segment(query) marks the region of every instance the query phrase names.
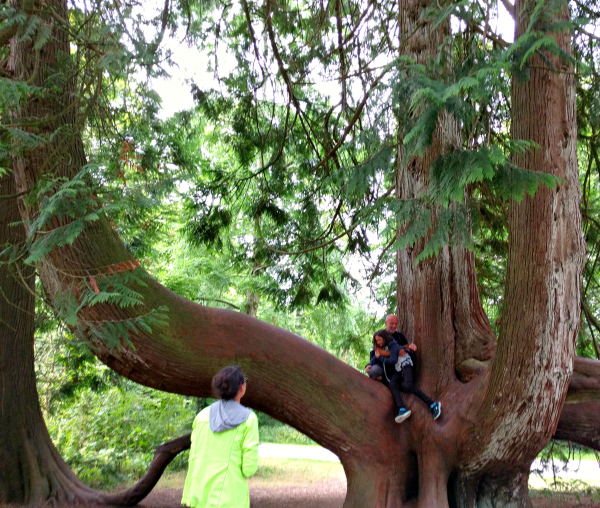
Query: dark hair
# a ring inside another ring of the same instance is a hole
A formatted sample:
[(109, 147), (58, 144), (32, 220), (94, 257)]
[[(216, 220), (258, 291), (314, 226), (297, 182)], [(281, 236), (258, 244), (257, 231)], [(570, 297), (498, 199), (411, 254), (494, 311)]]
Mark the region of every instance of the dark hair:
[(212, 386), (215, 397), (224, 400), (232, 400), (238, 393), (245, 380), (244, 374), (239, 366), (228, 366), (223, 369), (212, 378)]
[(379, 347), (376, 342), (376, 336), (381, 336), (384, 340), (384, 347), (388, 345), (394, 339), (392, 335), (384, 329), (381, 329), (374, 333), (372, 343), (373, 343), (373, 347)]

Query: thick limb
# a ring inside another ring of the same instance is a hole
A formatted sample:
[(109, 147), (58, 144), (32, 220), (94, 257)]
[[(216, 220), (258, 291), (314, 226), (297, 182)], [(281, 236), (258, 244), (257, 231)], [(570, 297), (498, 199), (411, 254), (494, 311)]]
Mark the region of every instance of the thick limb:
[(367, 507), (388, 508), (401, 508), (409, 497), (416, 494), (416, 477), (413, 476), (416, 469), (415, 464), (409, 464), (407, 455), (402, 456), (389, 453), (389, 462), (381, 463), (372, 463), (366, 456), (364, 461), (359, 462), (352, 460), (344, 464), (348, 485), (347, 495), (344, 504), (344, 508), (363, 508)]

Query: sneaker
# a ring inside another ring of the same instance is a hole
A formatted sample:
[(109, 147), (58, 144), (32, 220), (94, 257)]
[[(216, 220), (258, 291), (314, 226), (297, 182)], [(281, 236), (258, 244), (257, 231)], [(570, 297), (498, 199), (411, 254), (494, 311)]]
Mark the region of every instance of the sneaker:
[(400, 423), (407, 419), (411, 414), (411, 411), (406, 409), (407, 408), (401, 408), (399, 411), (398, 415), (394, 418), (396, 423)]
[(436, 420), (440, 417), (441, 413), (441, 402), (434, 402), (430, 407), (429, 409), (433, 416), (434, 420)]

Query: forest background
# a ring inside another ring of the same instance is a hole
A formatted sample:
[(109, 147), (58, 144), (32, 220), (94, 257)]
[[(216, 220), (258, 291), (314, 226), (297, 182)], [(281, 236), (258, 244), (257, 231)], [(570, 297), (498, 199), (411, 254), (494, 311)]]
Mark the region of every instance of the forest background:
[[(155, 15), (141, 15), (141, 3), (72, 4), (73, 56), (79, 67), (83, 114), (81, 130), (89, 162), (80, 175), (95, 200), (133, 256), (166, 287), (195, 302), (244, 312), (308, 338), (360, 371), (367, 361), (372, 332), (381, 326), (383, 314), (396, 310), (395, 250), (423, 238), (430, 224), (426, 202), (396, 208), (385, 199), (395, 184), (386, 169), (397, 164), (389, 143), (406, 104), (420, 113), (403, 140), (413, 154), (422, 153), (430, 141), (441, 108), (460, 118), (463, 150), (443, 167), (457, 170), (432, 176), (431, 198), (445, 204), (445, 214), (422, 257), (436, 256), (444, 244), (464, 242), (477, 254), (477, 276), (484, 308), (494, 328), (502, 309), (507, 247), (507, 201), (558, 183), (542, 175), (522, 172), (506, 163), (511, 151), (536, 150), (534, 142), (509, 140), (511, 73), (527, 70), (514, 65), (539, 50), (558, 51), (549, 40), (534, 31), (513, 43), (503, 41), (492, 26), (499, 7), (485, 3), (461, 2), (427, 13), (437, 24), (453, 16), (452, 65), (440, 58), (438, 71), (432, 73), (408, 61), (410, 78), (392, 73), (397, 62), (390, 54), (394, 15), (365, 10), (357, 25), (356, 59), (328, 50), (343, 31), (334, 23), (320, 34), (318, 43), (300, 31), (293, 14), (279, 19), (278, 33), (287, 52), (282, 58), (304, 78), (293, 81), (294, 93), (285, 93), (293, 85), (277, 65), (278, 55), (267, 55), (248, 21), (247, 4), (170, 4), (168, 0)], [(140, 475), (158, 443), (188, 432), (191, 420), (207, 400), (172, 395), (136, 385), (103, 366), (72, 331), (68, 305), (58, 313), (48, 307), (42, 287), (36, 285), (36, 369), (41, 406), (52, 438), (61, 454), (84, 482), (107, 488)], [(582, 321), (576, 346), (579, 356), (600, 359), (598, 281), (600, 248), (600, 197), (598, 39), (594, 34), (598, 5), (574, 1), (572, 23), (577, 89), (578, 154), (583, 200), (583, 227), (588, 247), (582, 290)], [(195, 107), (162, 120), (159, 99), (150, 85), (152, 79), (165, 74), (172, 57), (162, 43), (166, 32), (177, 35), (184, 26), (186, 40), (212, 55), (217, 89), (191, 81)], [(48, 35), (38, 17), (20, 18), (12, 5), (2, 3), (3, 30), (18, 27), (22, 38), (42, 49)], [(40, 260), (46, 251), (73, 240), (74, 230), (44, 243), (30, 237), (26, 244), (6, 247), (7, 263), (22, 258), (25, 246), (30, 264)], [(3, 120), (28, 97), (42, 92), (29, 85), (2, 78), (1, 87)], [(73, 182), (46, 181), (32, 201), (52, 188), (56, 199), (47, 199), (44, 205), (68, 216), (65, 201)], [(1, 159), (14, 157), (15, 139), (28, 146), (41, 141), (5, 122)], [(330, 150), (329, 123), (346, 119), (350, 127), (335, 131), (343, 146), (325, 165), (317, 162), (315, 144)], [(262, 439), (306, 442), (306, 438), (262, 416)], [(219, 43), (238, 63), (225, 75), (218, 75)], [(330, 66), (345, 77), (332, 95), (312, 85), (317, 81), (333, 82)], [(125, 307), (136, 295), (125, 292), (106, 297)], [(461, 201), (464, 186), (470, 186), (471, 199), (463, 208), (447, 206)], [(106, 41), (90, 67), (92, 45)], [(103, 295), (93, 278), (89, 280), (90, 294)], [(267, 24), (260, 27), (266, 45), (272, 33)], [(402, 236), (396, 235), (399, 222), (412, 224)], [(332, 104), (338, 100), (343, 111), (335, 120)], [(296, 120), (290, 121), (290, 102), (296, 102)], [(185, 457), (179, 457), (172, 467), (185, 468)], [(370, 109), (361, 116), (367, 97)], [(282, 83), (270, 77), (283, 73)], [(119, 340), (128, 336), (113, 329)], [(381, 32), (368, 30), (383, 24)]]

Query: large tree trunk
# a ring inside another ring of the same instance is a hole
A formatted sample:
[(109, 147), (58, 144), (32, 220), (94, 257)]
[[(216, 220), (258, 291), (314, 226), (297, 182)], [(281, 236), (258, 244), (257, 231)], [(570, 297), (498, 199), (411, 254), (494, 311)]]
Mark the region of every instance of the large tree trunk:
[[(24, 265), (20, 259), (9, 264), (9, 256), (5, 256), (0, 267), (0, 286), (2, 297), (0, 308), (0, 386), (2, 394), (0, 398), (0, 482), (0, 503), (15, 503), (38, 504), (56, 500), (70, 502), (78, 499), (74, 492), (90, 490), (73, 475), (56, 450), (48, 434), (39, 405), (34, 366), (34, 332), (35, 296), (34, 289), (35, 273), (32, 267)], [(0, 200), (0, 245), (11, 244), (18, 248), (22, 246), (26, 238), (22, 225), (15, 225), (20, 219), (16, 197)], [(15, 184), (12, 174), (7, 174), (0, 179), (0, 195), (15, 196)]]
[[(533, 198), (526, 194), (521, 203), (512, 202), (510, 207), (509, 248), (503, 315), (496, 354), (493, 360), (486, 398), (480, 410), (480, 424), (474, 435), (472, 460), (465, 469), (484, 471), (485, 492), (478, 497), (492, 503), (498, 489), (507, 483), (506, 476), (514, 478), (515, 489), (504, 492), (503, 499), (517, 506), (529, 506), (524, 472), (556, 430), (571, 377), (580, 317), (580, 287), (585, 248), (581, 230), (580, 191), (576, 151), (575, 92), (572, 71), (568, 62), (547, 53), (529, 59), (529, 80), (513, 77), (511, 135), (513, 139), (533, 139), (540, 147), (513, 161), (521, 167), (558, 176), (565, 181), (557, 190), (541, 186)], [(517, 2), (516, 37), (520, 36), (528, 26), (531, 4)], [(546, 18), (538, 23), (568, 19), (567, 3), (550, 6)], [(565, 31), (551, 34), (562, 50), (570, 54), (570, 32)], [(504, 470), (504, 478), (495, 477)]]
[[(520, 506), (527, 506), (526, 477), (530, 461), (554, 432), (569, 380), (579, 313), (579, 280), (583, 259), (581, 227), (566, 231), (567, 225), (580, 224), (577, 170), (573, 150), (572, 84), (552, 72), (539, 70), (545, 89), (564, 99), (540, 128), (518, 135), (535, 139), (554, 159), (522, 161), (524, 166), (557, 174), (568, 182), (557, 191), (546, 190), (512, 207), (510, 275), (507, 284), (507, 307), (497, 354), (489, 367), (496, 342), (479, 302), (472, 254), (444, 249), (438, 258), (413, 267), (414, 252), (399, 253), (399, 273), (403, 275), (399, 290), (402, 330), (419, 345), (420, 384), (431, 396), (444, 402), (443, 418), (434, 422), (422, 403), (406, 396), (414, 415), (401, 426), (394, 424), (390, 391), (300, 337), (240, 313), (203, 307), (185, 300), (149, 278), (135, 289), (143, 295), (144, 304), (125, 308), (104, 304), (81, 308), (77, 315), (79, 332), (89, 340), (100, 359), (122, 375), (147, 386), (193, 396), (209, 396), (211, 377), (226, 364), (239, 363), (251, 379), (245, 399), (249, 405), (295, 427), (339, 456), (347, 473), (348, 489), (345, 507), (398, 508), (409, 500), (421, 507), (461, 506), (494, 505), (493, 498)], [(115, 280), (122, 273), (141, 272), (104, 217), (88, 226), (73, 244), (51, 252), (38, 267), (47, 294), (54, 303), (60, 294), (71, 294), (79, 300), (94, 289), (93, 282)], [(13, 161), (19, 191), (26, 191), (49, 171), (46, 162), (51, 159), (53, 174), (73, 177), (86, 162), (79, 133), (65, 132), (48, 145)], [(55, 23), (55, 37), (44, 48), (41, 69), (36, 67), (26, 44), (13, 44), (13, 70), (17, 76), (32, 77), (40, 87), (58, 64), (57, 55), (70, 52), (66, 33)], [(444, 117), (433, 148), (423, 160), (415, 160), (399, 178), (399, 189), (407, 181), (409, 198), (425, 190), (429, 164), (458, 130), (452, 119)], [(20, 116), (49, 116), (52, 120), (41, 129), (46, 136), (62, 126), (76, 125), (73, 109), (68, 110), (69, 93), (33, 100)], [(168, 308), (169, 326), (153, 326), (151, 333), (138, 327), (116, 349), (93, 333), (103, 327), (133, 322), (161, 307)], [(106, 503), (107, 499), (74, 482), (70, 485), (78, 500), (91, 496)], [(68, 19), (65, 1), (55, 0), (44, 4), (57, 10), (58, 19)], [(521, 238), (526, 237), (543, 263), (534, 264)], [(525, 303), (535, 302), (535, 309), (523, 321)], [(37, 211), (21, 206), (23, 219), (30, 219)], [(401, 12), (416, 13), (412, 6), (402, 6)], [(528, 119), (516, 118), (515, 133), (521, 124)], [(412, 23), (421, 23), (419, 7)], [(564, 152), (554, 153), (555, 146), (565, 146)], [(513, 386), (513, 381), (522, 377), (528, 380)], [(538, 85), (537, 78), (522, 89)], [(442, 39), (427, 30), (433, 41)], [(56, 220), (51, 227), (64, 225)]]
[[(447, 506), (449, 497), (455, 506), (530, 506), (526, 484), (530, 464), (555, 431), (572, 371), (574, 351), (579, 322), (580, 281), (585, 251), (581, 230), (580, 201), (576, 148), (574, 85), (567, 63), (551, 56), (550, 62), (565, 73), (553, 73), (538, 56), (532, 59), (531, 78), (526, 82), (514, 80), (512, 138), (535, 140), (541, 148), (515, 161), (524, 168), (556, 175), (567, 182), (557, 190), (540, 188), (534, 198), (526, 196), (521, 203), (511, 203), (508, 267), (500, 338), (496, 341), (479, 300), (472, 254), (458, 248), (444, 248), (437, 258), (414, 263), (424, 244), (397, 252), (398, 311), (401, 330), (419, 346), (419, 384), (434, 399), (441, 398), (445, 411), (441, 426), (419, 422), (412, 430), (413, 449), (419, 455), (419, 477), (428, 475), (427, 458), (442, 477), (451, 479), (450, 493), (430, 480), (419, 482), (419, 506)], [(457, 145), (457, 125), (445, 115), (440, 116), (432, 145), (423, 157), (415, 158), (397, 168), (397, 194), (400, 199), (416, 199), (428, 189), (430, 164), (444, 151)], [(435, 28), (423, 18), (423, 5), (409, 0), (400, 4), (402, 52), (425, 65), (436, 55), (449, 26), (442, 24)], [(523, 32), (528, 19), (524, 4), (517, 3), (517, 36)], [(563, 50), (570, 53), (570, 33), (552, 34)], [(565, 3), (563, 12), (551, 11), (555, 19), (568, 16)], [(446, 455), (453, 446), (459, 454), (453, 461)], [(434, 447), (427, 446), (439, 436), (445, 439)], [(457, 422), (464, 420), (478, 423), (459, 427)], [(441, 448), (446, 459), (442, 462), (437, 456)], [(422, 405), (415, 400), (410, 409)]]
[[(53, 463), (57, 459), (52, 453), (52, 445), (44, 424), (38, 402), (34, 366), (33, 342), (34, 328), (34, 271), (20, 263), (8, 264), (8, 256), (5, 256), (0, 267), (0, 285), (2, 296), (0, 307), (0, 385), (2, 392), (0, 399), (0, 461), (0, 503), (15, 502), (40, 502), (48, 498), (52, 490), (51, 480), (48, 476), (48, 462)], [(18, 245), (24, 242), (24, 232), (22, 226), (8, 226), (20, 220), (15, 198), (0, 200), (0, 245), (11, 244)], [(15, 187), (12, 175), (8, 174), (0, 179), (0, 193), (5, 196), (15, 195)], [(31, 403), (23, 404), (24, 399)]]

